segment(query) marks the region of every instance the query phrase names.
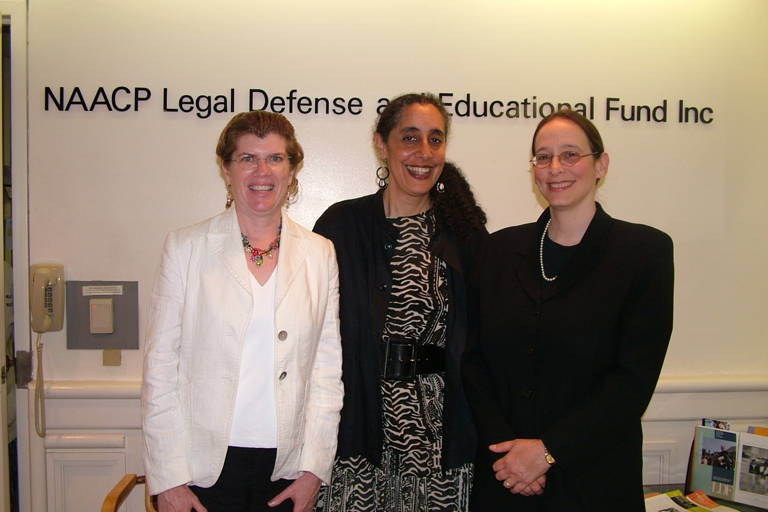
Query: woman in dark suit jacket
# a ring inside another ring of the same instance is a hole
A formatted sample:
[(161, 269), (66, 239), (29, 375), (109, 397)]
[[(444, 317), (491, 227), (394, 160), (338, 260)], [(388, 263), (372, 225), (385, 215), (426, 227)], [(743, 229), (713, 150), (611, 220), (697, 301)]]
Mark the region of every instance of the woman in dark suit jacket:
[(549, 205), (536, 222), (499, 231), (491, 236), (477, 280), (477, 336), (465, 359), (464, 380), (480, 436), (471, 509), (476, 511), (501, 510), (527, 511), (594, 512), (617, 506), (626, 511), (643, 511), (641, 417), (653, 393), (672, 330), (673, 282), (672, 240), (664, 233), (651, 227), (613, 219), (594, 201), (597, 184), (607, 173), (609, 160), (596, 127), (579, 113), (561, 110), (542, 120), (534, 134), (531, 161), (536, 183)]

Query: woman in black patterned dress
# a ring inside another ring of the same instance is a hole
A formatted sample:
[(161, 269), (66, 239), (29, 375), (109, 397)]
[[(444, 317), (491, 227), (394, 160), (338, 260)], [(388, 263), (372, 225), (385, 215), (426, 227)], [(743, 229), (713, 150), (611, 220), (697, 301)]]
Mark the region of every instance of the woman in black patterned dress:
[(467, 333), (465, 277), (474, 251), (486, 235), (484, 215), (459, 169), (444, 160), (450, 118), (437, 97), (425, 94), (408, 94), (394, 99), (379, 116), (373, 140), (382, 165), (376, 172), (381, 190), (375, 194), (334, 204), (319, 218), (314, 230), (335, 242), (340, 272), (340, 307), (345, 397), (340, 428), (338, 453), (331, 484), (322, 491), (317, 507), (324, 512), (392, 512), (467, 511), (476, 435), (458, 371)]

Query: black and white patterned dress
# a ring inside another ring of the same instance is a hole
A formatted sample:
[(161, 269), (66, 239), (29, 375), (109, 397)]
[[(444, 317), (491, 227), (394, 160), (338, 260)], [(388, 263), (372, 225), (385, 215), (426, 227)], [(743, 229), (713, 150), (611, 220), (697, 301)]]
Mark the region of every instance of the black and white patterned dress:
[[(383, 437), (382, 464), (380, 469), (361, 456), (336, 460), (331, 484), (322, 491), (316, 510), (326, 512), (460, 512), (467, 511), (473, 465), (468, 464), (445, 471), (441, 467), (443, 402), (445, 384), (443, 373), (418, 375), (414, 381), (381, 379)], [(413, 216), (389, 219), (399, 232), (396, 247), (390, 266), (392, 277), (391, 295), (385, 322), (384, 336), (418, 340), (418, 344), (430, 344), (445, 347), (448, 310), (449, 306), (445, 263), (427, 250), (435, 227), (434, 215), (430, 211)]]

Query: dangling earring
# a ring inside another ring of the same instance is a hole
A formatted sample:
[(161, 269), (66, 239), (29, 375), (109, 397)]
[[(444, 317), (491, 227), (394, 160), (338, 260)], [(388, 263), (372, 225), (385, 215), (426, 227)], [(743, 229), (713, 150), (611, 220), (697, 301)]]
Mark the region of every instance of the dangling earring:
[(234, 201), (234, 198), (231, 191), (231, 185), (227, 183), (227, 190), (225, 207), (226, 209), (230, 208)]
[(388, 183), (387, 180), (389, 176), (390, 172), (387, 166), (384, 165), (377, 168), (376, 172), (376, 176), (378, 180), (378, 185), (380, 189), (386, 188)]
[(297, 178), (294, 176), (291, 182), (288, 187), (285, 205), (286, 209), (290, 207), (295, 201), (298, 194), (298, 186), (299, 186)]
[(446, 188), (444, 183), (442, 181), (438, 181), (435, 187), (437, 192), (441, 194), (444, 193), (445, 189)]

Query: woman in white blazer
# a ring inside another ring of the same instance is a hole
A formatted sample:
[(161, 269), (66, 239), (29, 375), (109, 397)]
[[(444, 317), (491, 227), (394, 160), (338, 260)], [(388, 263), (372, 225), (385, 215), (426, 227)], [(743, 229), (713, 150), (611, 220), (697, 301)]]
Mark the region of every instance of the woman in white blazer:
[(168, 234), (153, 292), (145, 359), (142, 399), (146, 470), (150, 493), (158, 495), (159, 512), (289, 510), (296, 512), (312, 509), (321, 481), (329, 481), (336, 445), (339, 414), (343, 398), (338, 317), (338, 274), (333, 244), (293, 222), (282, 209), (298, 190), (296, 176), (304, 156), (290, 123), (280, 114), (259, 111), (237, 114), (223, 130), (215, 152), (227, 186), (227, 210), (213, 218)]

